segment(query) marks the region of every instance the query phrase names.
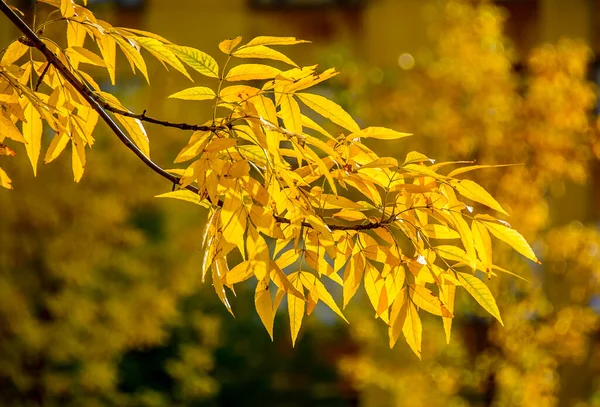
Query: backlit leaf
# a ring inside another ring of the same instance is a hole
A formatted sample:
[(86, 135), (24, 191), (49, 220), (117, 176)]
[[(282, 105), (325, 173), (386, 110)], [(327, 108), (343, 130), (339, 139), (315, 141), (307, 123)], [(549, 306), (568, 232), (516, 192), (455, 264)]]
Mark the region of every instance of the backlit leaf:
[(188, 88), (170, 95), (168, 98), (172, 98), (186, 100), (210, 100), (215, 98), (216, 96), (215, 92), (211, 89), (207, 87), (203, 87), (194, 87)]
[(193, 192), (186, 189), (182, 189), (173, 191), (157, 195), (154, 197), (161, 198), (171, 198), (185, 201), (194, 203), (203, 207), (209, 208), (209, 204), (204, 200), (202, 200), (198, 194)]
[(421, 320), (418, 314), (418, 312), (415, 306), (412, 302), (409, 302), (407, 306), (406, 315), (402, 331), (410, 348), (411, 348), (418, 358), (421, 359), (422, 325)]
[(278, 69), (267, 65), (257, 64), (241, 64), (230, 69), (224, 79), (228, 81), (236, 81), (259, 80), (270, 79), (275, 77), (282, 72)]
[(255, 307), (260, 318), (271, 338), (273, 341), (273, 326), (274, 318), (273, 305), (269, 287), (269, 280), (268, 275), (264, 280), (260, 280), (256, 286), (255, 295)]
[(258, 46), (246, 47), (235, 51), (232, 55), (239, 58), (245, 58), (268, 59), (281, 61), (293, 66), (298, 66), (291, 59), (284, 54), (280, 52), (267, 47), (262, 45), (256, 45)]
[(25, 148), (33, 169), (34, 177), (37, 173), (37, 165), (40, 153), (41, 147), (42, 129), (43, 131), (41, 116), (37, 109), (35, 109), (32, 103), (28, 103), (24, 110), (24, 114), (27, 122), (24, 122), (22, 128), (23, 132), (23, 136), (26, 142)]
[(521, 254), (533, 261), (539, 264), (541, 264), (530, 246), (523, 236), (517, 231), (511, 227), (501, 223), (498, 220), (494, 221), (493, 218), (480, 215), (477, 215), (475, 220), (480, 222), (497, 238), (508, 244)]
[(242, 41), (242, 37), (241, 36), (237, 36), (237, 37), (220, 42), (218, 46), (221, 51), (226, 54), (229, 55), (234, 48)]
[(463, 180), (451, 180), (450, 184), (464, 197), (483, 204), (508, 216), (508, 214), (501, 206), (485, 189), (475, 182), (470, 180), (465, 179)]
[(296, 96), (308, 107), (317, 113), (326, 118), (352, 132), (360, 132), (360, 129), (358, 125), (354, 120), (342, 107), (330, 100), (322, 96), (308, 93), (297, 93)]
[(219, 78), (219, 68), (217, 62), (209, 55), (201, 51), (191, 47), (181, 46), (169, 44), (167, 48), (174, 52), (177, 57), (186, 64), (200, 73), (206, 76), (215, 78)]
[(494, 298), (488, 287), (478, 278), (470, 274), (459, 272), (457, 275), (458, 280), (471, 296), (487, 311), (493, 316), (503, 325), (499, 310), (497, 306)]
[(253, 46), (262, 45), (291, 45), (303, 43), (310, 43), (310, 41), (300, 40), (294, 37), (284, 37), (262, 36), (258, 36), (251, 40), (241, 48), (249, 47)]

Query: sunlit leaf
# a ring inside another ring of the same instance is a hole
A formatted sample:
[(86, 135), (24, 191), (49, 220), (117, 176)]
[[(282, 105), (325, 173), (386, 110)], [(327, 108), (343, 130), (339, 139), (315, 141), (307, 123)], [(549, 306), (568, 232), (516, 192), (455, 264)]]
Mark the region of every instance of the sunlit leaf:
[(308, 93), (297, 93), (296, 95), (300, 101), (302, 101), (306, 106), (315, 111), (315, 112), (352, 132), (360, 132), (360, 129), (358, 125), (354, 120), (341, 106), (322, 96)]
[(217, 62), (209, 55), (201, 51), (191, 47), (181, 46), (169, 44), (165, 46), (176, 54), (175, 55), (186, 64), (200, 73), (206, 76), (215, 78), (219, 78), (219, 68)]
[(230, 69), (224, 79), (228, 81), (238, 81), (257, 80), (270, 79), (275, 77), (282, 72), (278, 69), (267, 65), (257, 64), (241, 64)]
[(187, 100), (210, 100), (215, 98), (216, 96), (215, 92), (211, 89), (207, 87), (191, 87), (175, 93), (167, 97), (171, 98)]
[(517, 251), (534, 262), (541, 264), (530, 246), (522, 235), (517, 231), (511, 227), (498, 221), (484, 215), (477, 215), (475, 220), (480, 222), (497, 238), (503, 241), (512, 247)]
[(470, 274), (460, 272), (456, 275), (462, 285), (467, 291), (482, 307), (499, 321), (503, 325), (499, 310), (497, 306), (494, 298), (488, 287), (478, 278)]
[(174, 191), (165, 193), (154, 196), (160, 198), (171, 198), (185, 201), (194, 203), (203, 207), (209, 208), (209, 204), (204, 200), (201, 199), (199, 195), (193, 192), (186, 189), (182, 189)]

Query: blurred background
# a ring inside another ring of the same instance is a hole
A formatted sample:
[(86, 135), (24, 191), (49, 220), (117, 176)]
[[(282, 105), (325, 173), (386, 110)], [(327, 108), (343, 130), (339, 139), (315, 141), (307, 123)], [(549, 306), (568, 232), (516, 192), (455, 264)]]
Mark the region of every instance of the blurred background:
[[(114, 25), (153, 31), (178, 44), (196, 47), (222, 60), (216, 44), (228, 37), (266, 35), (297, 36), (315, 44), (284, 49), (300, 65), (319, 63), (322, 68), (337, 67), (342, 74), (317, 89), (346, 107), (363, 124), (386, 126), (416, 134), (410, 140), (373, 146), (388, 155), (401, 156), (415, 149), (439, 160), (475, 160), (479, 163), (525, 163), (521, 166), (470, 173), (511, 212), (510, 222), (530, 240), (544, 265), (533, 267), (499, 242), (494, 249), (496, 262), (529, 280), (505, 276), (488, 282), (496, 296), (506, 325), (502, 328), (465, 295), (458, 295), (452, 342), (446, 345), (440, 320), (424, 316), (423, 361), (419, 362), (402, 340), (390, 351), (384, 324), (375, 320), (364, 295), (357, 295), (346, 311), (350, 326), (320, 308), (303, 326), (296, 348), (291, 347), (286, 313), (277, 316), (273, 343), (254, 312), (252, 287), (239, 291), (232, 304), (237, 318), (230, 317), (210, 286), (199, 281), (200, 237), (206, 213), (189, 204), (152, 199), (172, 187), (148, 170), (101, 125), (81, 184), (73, 185), (69, 159), (64, 157), (42, 168), (36, 179), (23, 156), (2, 163), (13, 179), (14, 191), (0, 190), (0, 406), (429, 406), (551, 406), (600, 407), (600, 128), (597, 84), (600, 80), (600, 0), (504, 0), (500, 1), (416, 0), (89, 0), (90, 9)], [(131, 110), (174, 121), (205, 122), (208, 107), (200, 102), (166, 100), (166, 96), (191, 85), (179, 73), (167, 73), (148, 57), (151, 86), (131, 74), (123, 57), (118, 63), (117, 86), (112, 88), (106, 76), (99, 76), (100, 85), (120, 98)], [(166, 168), (190, 134), (147, 125), (154, 159)], [(0, 49), (19, 35), (4, 17), (0, 16)], [(30, 1), (10, 2), (32, 12)]]

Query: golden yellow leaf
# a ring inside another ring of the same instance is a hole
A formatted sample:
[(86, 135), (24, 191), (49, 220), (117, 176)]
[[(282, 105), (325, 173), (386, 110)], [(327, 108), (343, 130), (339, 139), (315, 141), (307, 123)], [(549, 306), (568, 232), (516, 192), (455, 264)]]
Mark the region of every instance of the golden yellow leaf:
[(190, 47), (169, 44), (165, 46), (176, 54), (175, 55), (186, 64), (200, 73), (206, 76), (215, 78), (219, 78), (219, 68), (217, 62), (209, 55), (197, 49)]
[(296, 95), (305, 105), (319, 114), (346, 129), (352, 132), (360, 132), (360, 129), (358, 125), (354, 120), (342, 107), (330, 100), (322, 96), (308, 93), (297, 93)]
[(167, 48), (162, 42), (158, 40), (153, 38), (143, 37), (135, 37), (135, 41), (137, 41), (140, 45), (161, 62), (164, 62), (170, 65), (189, 79), (193, 81), (192, 79), (181, 62), (170, 49)]
[(365, 261), (361, 254), (354, 254), (348, 261), (345, 268), (343, 279), (343, 308), (345, 308), (356, 292), (362, 279), (365, 268)]
[(214, 289), (222, 303), (223, 303), (228, 311), (233, 315), (234, 315), (230, 304), (227, 298), (225, 290), (221, 279), (227, 272), (227, 266), (226, 261), (222, 258), (220, 258), (215, 260), (212, 266), (212, 277)]
[(485, 215), (476, 215), (476, 221), (480, 222), (497, 238), (508, 244), (521, 254), (533, 261), (539, 264), (542, 264), (537, 258), (531, 247), (522, 235), (505, 222), (500, 221)]
[(80, 137), (74, 133), (71, 141), (72, 159), (72, 169), (74, 177), (74, 181), (77, 183), (80, 181), (83, 175), (86, 162), (85, 148), (83, 142)]
[(416, 306), (434, 315), (446, 317), (452, 317), (452, 313), (447, 310), (440, 298), (427, 288), (421, 285), (409, 284), (409, 289), (410, 297)]
[(4, 52), (0, 61), (0, 65), (4, 66), (8, 66), (15, 63), (18, 60), (24, 55), (26, 54), (29, 49), (30, 48), (19, 41), (16, 40), (8, 46)]
[[(446, 306), (448, 310), (452, 313), (454, 312), (454, 307), (456, 287), (454, 284), (447, 284), (444, 289), (445, 293)], [(453, 317), (443, 317), (443, 324), (446, 338), (446, 341), (449, 345), (450, 341), (451, 331)]]
[(269, 279), (268, 274), (264, 279), (259, 281), (256, 287), (255, 294), (255, 307), (257, 312), (272, 341), (273, 339), (273, 331), (274, 313), (272, 300), (269, 288), (270, 279)]
[(75, 13), (74, 8), (74, 4), (72, 0), (61, 0), (60, 3), (60, 10), (63, 17), (73, 17)]
[(413, 134), (409, 133), (404, 133), (400, 132), (390, 129), (382, 127), (369, 127), (352, 134), (348, 138), (360, 137), (365, 138), (371, 138), (385, 140), (394, 140), (410, 136)]
[(78, 63), (85, 63), (101, 67), (107, 67), (103, 59), (89, 50), (80, 46), (74, 46), (69, 48), (64, 51), (69, 57), (71, 61)]
[(25, 146), (27, 154), (32, 165), (34, 176), (37, 174), (37, 164), (40, 154), (42, 133), (43, 127), (41, 117), (37, 109), (35, 109), (32, 103), (28, 103), (24, 110), (24, 115), (27, 121), (23, 123), (22, 129), (24, 138), (26, 142)]
[(291, 45), (303, 43), (310, 43), (310, 41), (300, 40), (294, 37), (284, 37), (262, 36), (258, 36), (249, 41), (250, 42), (239, 48), (243, 48), (261, 45)]
[(285, 54), (262, 45), (255, 46), (242, 48), (232, 53), (232, 55), (239, 58), (269, 59), (274, 60), (281, 61), (293, 66), (299, 66), (295, 63), (288, 57)]
[(473, 221), (471, 226), (473, 234), (474, 242), (477, 253), (486, 270), (485, 270), (489, 275), (492, 264), (492, 250), (491, 239), (488, 230), (479, 222)]
[(390, 348), (393, 348), (399, 337), (403, 329), (407, 313), (409, 302), (409, 298), (406, 292), (406, 287), (399, 290), (392, 305), (390, 314), (389, 335), (389, 344)]
[(205, 151), (212, 152), (220, 151), (234, 146), (238, 143), (236, 139), (228, 138), (218, 138), (216, 139), (212, 139), (205, 148)]
[(107, 35), (102, 35), (97, 41), (98, 46), (106, 66), (107, 71), (109, 75), (112, 85), (115, 85), (116, 74), (116, 42), (111, 36)]
[(228, 55), (232, 53), (231, 52), (241, 42), (242, 38), (241, 36), (238, 36), (232, 39), (225, 40), (219, 43), (219, 49), (224, 53)]
[(465, 179), (463, 180), (451, 180), (450, 183), (455, 189), (458, 192), (464, 197), (483, 204), (508, 216), (508, 214), (501, 206), (485, 189), (475, 182), (470, 180)]
[(138, 48), (138, 44), (131, 39), (126, 39), (115, 34), (114, 39), (118, 44), (125, 56), (129, 62), (132, 70), (135, 74), (135, 68), (139, 69), (142, 73), (146, 79), (149, 85), (149, 78), (146, 65), (144, 60)]
[(497, 306), (494, 298), (488, 287), (478, 278), (470, 274), (459, 272), (457, 275), (458, 280), (467, 291), (482, 307), (499, 321), (503, 325), (499, 310)]
[(285, 128), (291, 132), (297, 134), (302, 134), (302, 121), (301, 117), (300, 108), (298, 104), (291, 95), (283, 94), (279, 100), (280, 112)]
[(2, 137), (7, 137), (15, 141), (23, 143), (27, 143), (26, 139), (23, 136), (11, 120), (3, 115), (3, 111), (0, 110), (0, 127), (2, 130), (2, 134), (1, 132)]
[(208, 208), (210, 205), (205, 201), (207, 200), (202, 200), (198, 194), (193, 192), (186, 189), (181, 189), (179, 190), (173, 191), (161, 194), (154, 196), (157, 198), (171, 198), (185, 201), (194, 203), (203, 207)]
[(354, 221), (365, 220), (367, 216), (363, 213), (358, 211), (345, 209), (342, 209), (342, 210), (332, 215), (334, 217), (339, 218), (350, 221)]
[[(305, 301), (293, 295), (288, 294), (288, 311), (289, 315), (292, 344), (294, 346), (303, 320), (305, 309)], [(295, 289), (302, 293), (304, 289), (300, 280), (298, 271), (290, 275), (289, 279)]]
[(418, 314), (418, 312), (415, 306), (412, 302), (409, 302), (407, 306), (406, 315), (403, 326), (402, 331), (410, 348), (416, 354), (419, 359), (421, 359), (422, 325), (421, 320)]
[(0, 186), (8, 189), (12, 189), (11, 180), (6, 173), (1, 167), (0, 170)]
[(243, 64), (231, 68), (224, 79), (231, 82), (234, 81), (261, 80), (274, 78), (282, 72), (278, 69), (267, 65), (257, 64)]
[(427, 224), (420, 229), (428, 238), (443, 239), (455, 239), (460, 237), (459, 233), (451, 229), (446, 226), (439, 224)]
[(493, 168), (508, 167), (520, 165), (522, 164), (503, 164), (501, 165), (477, 165), (461, 167), (456, 169), (452, 171), (448, 174), (448, 177), (454, 177), (457, 175), (461, 174), (475, 170)]
[(348, 323), (348, 320), (347, 320), (331, 295), (327, 290), (324, 284), (318, 279), (316, 281), (316, 286), (318, 291), (319, 299), (324, 302), (327, 306), (343, 319), (344, 321)]
[(188, 88), (170, 95), (168, 98), (171, 98), (187, 100), (210, 100), (215, 98), (216, 96), (215, 92), (211, 89), (207, 87), (203, 87), (194, 87)]

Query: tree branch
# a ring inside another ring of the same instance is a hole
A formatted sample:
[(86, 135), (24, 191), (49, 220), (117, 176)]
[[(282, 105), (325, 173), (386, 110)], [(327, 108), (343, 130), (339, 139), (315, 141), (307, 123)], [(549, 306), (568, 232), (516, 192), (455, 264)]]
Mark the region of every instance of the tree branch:
[[(0, 10), (25, 36), (27, 40), (21, 41), (30, 47), (34, 47), (44, 55), (48, 63), (44, 73), (49, 65), (53, 65), (60, 73), (89, 104), (91, 108), (97, 112), (99, 116), (126, 147), (130, 149), (145, 165), (164, 178), (175, 184), (180, 184), (180, 178), (171, 174), (155, 163), (140, 150), (114, 121), (107, 112), (134, 118), (158, 125), (186, 130), (214, 131), (228, 129), (228, 125), (212, 126), (203, 126), (184, 123), (173, 123), (156, 119), (146, 116), (145, 111), (141, 114), (137, 114), (116, 108), (108, 104), (85, 83), (78, 79), (44, 43), (40, 38), (8, 5), (5, 0), (0, 0)], [(391, 217), (384, 220), (357, 225), (333, 225), (327, 224), (330, 230), (370, 230), (385, 226), (393, 222), (396, 217)], [(292, 224), (291, 220), (281, 216), (274, 216), (277, 223)], [(198, 194), (200, 189), (192, 185), (188, 185), (184, 188)], [(313, 228), (312, 224), (302, 221), (301, 225), (308, 228)], [(219, 201), (215, 205), (222, 206), (223, 202)]]

